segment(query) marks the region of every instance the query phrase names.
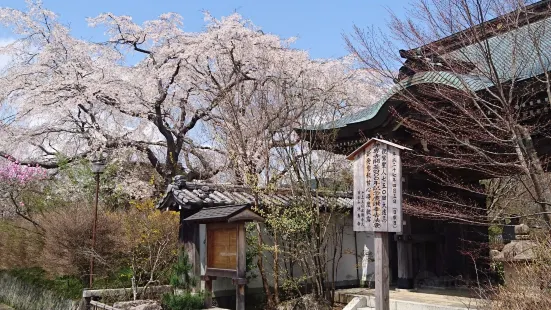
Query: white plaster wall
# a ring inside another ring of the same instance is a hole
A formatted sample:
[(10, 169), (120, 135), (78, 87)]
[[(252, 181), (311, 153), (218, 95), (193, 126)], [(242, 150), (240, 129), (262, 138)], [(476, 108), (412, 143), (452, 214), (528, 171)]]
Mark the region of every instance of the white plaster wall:
[[(357, 281), (358, 274), (361, 279), (361, 267), (364, 245), (366, 245), (372, 253), (374, 249), (374, 236), (372, 232), (353, 232), (352, 215), (349, 215), (344, 222), (344, 231), (342, 241), (342, 255), (338, 252), (336, 259), (340, 259), (338, 263), (336, 277), (336, 282), (347, 281)], [(374, 273), (374, 264), (370, 263), (368, 266), (368, 274)], [(329, 263), (327, 270), (330, 280), (332, 280), (332, 267)], [(331, 245), (329, 248), (332, 249)]]
[[(344, 230), (342, 252), (342, 256), (338, 263), (337, 274), (336, 278), (337, 282), (344, 281), (351, 283), (357, 281), (358, 269), (360, 267), (359, 274), (361, 278), (361, 261), (363, 253), (363, 248), (365, 244), (372, 252), (374, 248), (373, 232), (354, 232), (352, 225), (352, 216), (351, 214), (344, 220)], [(200, 227), (200, 244), (201, 274), (204, 275), (206, 270), (206, 226), (202, 224)], [(213, 291), (215, 295), (218, 292), (235, 290), (235, 286), (232, 284), (232, 280), (228, 278), (217, 278), (213, 283)], [(270, 263), (273, 259), (270, 253), (267, 252), (264, 259), (266, 272), (269, 281), (272, 282), (273, 278), (271, 273), (272, 267)], [(256, 270), (257, 277), (251, 280), (248, 285), (249, 288), (261, 288), (263, 284), (257, 271)], [(332, 265), (329, 261), (327, 269), (330, 281), (332, 278)], [(370, 263), (368, 269), (368, 274), (374, 273), (374, 264)], [(295, 274), (300, 275), (299, 267), (295, 267)], [(359, 254), (357, 262), (356, 260), (356, 248)], [(332, 252), (332, 244), (328, 247)], [(340, 256), (340, 248), (336, 257)], [(200, 285), (204, 290), (204, 282)]]

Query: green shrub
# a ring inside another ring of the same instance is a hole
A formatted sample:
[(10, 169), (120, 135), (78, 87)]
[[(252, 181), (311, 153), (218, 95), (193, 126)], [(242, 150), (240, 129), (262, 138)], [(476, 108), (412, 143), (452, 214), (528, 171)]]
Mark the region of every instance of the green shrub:
[(171, 294), (164, 294), (162, 298), (162, 307), (166, 310), (188, 310), (203, 309), (204, 305), (205, 297), (203, 293), (195, 294), (191, 294), (191, 288), (196, 285), (197, 281), (192, 272), (194, 266), (190, 263), (189, 258), (182, 250), (179, 257), (178, 263), (173, 266), (170, 281), (171, 285), (176, 288), (182, 289), (184, 293), (179, 295)]
[(197, 278), (193, 276), (193, 265), (190, 263), (188, 255), (184, 251), (180, 251), (178, 262), (172, 266), (172, 271), (170, 277), (170, 283), (173, 287), (185, 290), (188, 293), (197, 283)]
[(190, 293), (186, 293), (182, 295), (167, 294), (163, 295), (162, 300), (162, 305), (163, 309), (170, 310), (189, 310), (204, 309), (204, 295), (200, 293), (193, 295)]
[(104, 289), (131, 287), (131, 283), (132, 271), (130, 267), (126, 266), (118, 269), (113, 272), (109, 272), (107, 275), (99, 276), (94, 277), (94, 287)]

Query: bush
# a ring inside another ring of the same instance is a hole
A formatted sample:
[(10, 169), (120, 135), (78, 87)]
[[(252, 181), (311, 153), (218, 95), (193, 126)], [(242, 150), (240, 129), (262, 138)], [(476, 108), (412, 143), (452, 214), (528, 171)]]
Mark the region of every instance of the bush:
[(25, 268), (36, 266), (42, 257), (42, 239), (41, 235), (37, 234), (34, 227), (27, 221), (16, 218), (11, 220), (4, 219), (0, 219), (0, 269)]
[(172, 273), (170, 276), (170, 284), (175, 288), (182, 289), (188, 291), (197, 284), (197, 279), (193, 275), (193, 265), (189, 261), (189, 256), (183, 251), (181, 251), (179, 256), (178, 263), (172, 267)]
[(190, 293), (186, 293), (182, 295), (167, 294), (163, 295), (162, 300), (162, 305), (163, 309), (170, 310), (189, 310), (204, 309), (204, 295), (201, 293), (193, 295)]
[(483, 307), (479, 307), (479, 309), (494, 310), (499, 310), (503, 309), (516, 310), (551, 309), (551, 253), (550, 249), (551, 241), (548, 236), (543, 240), (532, 240), (534, 246), (528, 250), (525, 249), (522, 254), (529, 256), (533, 256), (533, 259), (524, 262), (518, 261), (512, 264), (508, 262), (501, 263), (501, 267), (510, 266), (503, 271), (505, 274), (505, 284), (494, 287), (490, 287), (481, 297), (488, 300), (488, 304)]
[[(38, 219), (45, 230), (43, 251), (40, 265), (50, 274), (62, 275), (69, 274), (88, 275), (91, 254), (91, 240), (90, 236), (94, 209), (92, 205), (82, 203), (77, 205), (68, 205), (43, 213)], [(120, 243), (122, 232), (118, 218), (112, 214), (100, 209), (98, 213), (95, 253), (95, 268), (94, 273), (103, 276), (110, 271), (120, 268), (113, 262), (119, 262), (118, 258), (122, 256)]]

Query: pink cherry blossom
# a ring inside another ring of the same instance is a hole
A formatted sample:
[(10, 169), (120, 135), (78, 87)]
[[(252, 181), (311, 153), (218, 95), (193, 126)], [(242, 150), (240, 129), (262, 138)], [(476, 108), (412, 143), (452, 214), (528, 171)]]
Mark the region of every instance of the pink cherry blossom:
[(0, 181), (10, 184), (15, 185), (25, 185), (33, 181), (39, 180), (43, 179), (47, 177), (47, 170), (37, 166), (32, 166), (22, 165), (15, 161), (8, 161), (0, 165)]

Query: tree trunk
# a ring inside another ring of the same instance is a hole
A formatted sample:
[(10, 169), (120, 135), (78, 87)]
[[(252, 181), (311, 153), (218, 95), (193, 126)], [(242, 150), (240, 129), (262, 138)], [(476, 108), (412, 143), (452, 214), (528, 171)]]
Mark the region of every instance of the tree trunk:
[(131, 283), (133, 296), (133, 300), (137, 300), (137, 287), (136, 283), (135, 276), (134, 274), (131, 279)]
[(517, 125), (518, 135), (519, 135), (518, 142), (525, 151), (528, 160), (526, 166), (527, 173), (534, 187), (535, 195), (541, 210), (544, 214), (543, 217), (548, 227), (548, 230), (551, 230), (551, 208), (549, 203), (551, 203), (551, 189), (545, 186), (543, 180), (545, 173), (537, 153), (534, 147), (532, 139), (527, 129), (521, 125)]
[(274, 263), (273, 261), (274, 267), (274, 301), (276, 305), (280, 303), (279, 294), (279, 259), (277, 233), (277, 231), (274, 231), (274, 257), (273, 255)]
[(264, 268), (263, 259), (263, 239), (261, 233), (261, 229), (259, 223), (256, 223), (256, 228), (258, 236), (258, 242), (259, 252), (257, 258), (257, 264), (262, 281), (264, 291), (266, 298), (267, 305), (267, 309), (274, 309), (275, 305), (273, 296), (271, 292)]

